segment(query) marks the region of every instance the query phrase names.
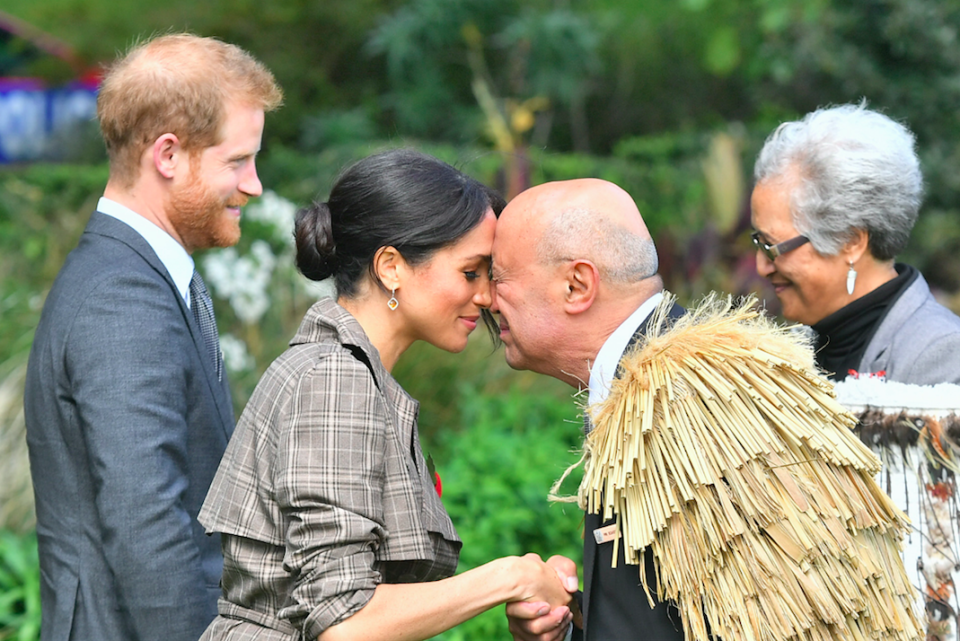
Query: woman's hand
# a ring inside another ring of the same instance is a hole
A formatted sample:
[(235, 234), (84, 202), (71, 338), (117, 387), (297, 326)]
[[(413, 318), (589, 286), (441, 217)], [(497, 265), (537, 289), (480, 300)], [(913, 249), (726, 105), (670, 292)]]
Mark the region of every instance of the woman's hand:
[[(516, 577), (517, 587), (516, 597), (510, 601), (544, 602), (553, 607), (568, 604), (572, 598), (560, 575), (554, 565), (558, 563), (557, 559), (563, 559), (563, 557), (551, 557), (551, 563), (546, 563), (536, 553), (529, 553), (521, 557), (509, 557), (513, 564), (509, 571)], [(569, 573), (568, 569), (565, 574)]]
[[(582, 620), (577, 600), (568, 597), (568, 603), (551, 608), (551, 603), (543, 601), (518, 601), (506, 604), (506, 614), (508, 618), (510, 631), (516, 641), (561, 641), (566, 637), (568, 628), (571, 623), (582, 628)], [(573, 561), (565, 557), (557, 555), (547, 560), (546, 565), (552, 567), (570, 597), (578, 590), (577, 568)]]
[[(562, 557), (553, 557), (546, 563), (536, 554), (528, 554), (522, 557), (515, 556), (498, 559), (453, 577), (434, 582), (403, 584), (379, 584), (372, 597), (359, 611), (325, 630), (320, 636), (320, 641), (337, 641), (361, 638), (373, 640), (412, 641), (431, 638), (497, 605), (505, 603), (522, 606), (524, 601), (539, 602), (533, 616), (540, 610), (560, 613), (560, 618), (569, 618), (571, 608), (577, 608), (570, 592), (577, 591), (576, 569), (572, 562)], [(553, 641), (552, 637), (539, 637), (545, 641)]]

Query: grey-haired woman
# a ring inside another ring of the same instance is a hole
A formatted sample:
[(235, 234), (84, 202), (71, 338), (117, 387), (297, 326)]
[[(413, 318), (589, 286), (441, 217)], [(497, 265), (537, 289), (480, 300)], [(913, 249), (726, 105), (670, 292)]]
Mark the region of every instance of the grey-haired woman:
[(923, 182), (913, 134), (901, 124), (860, 104), (820, 109), (797, 121), (784, 123), (769, 136), (757, 159), (751, 204), (758, 273), (770, 280), (780, 301), (784, 318), (810, 325), (816, 333), (818, 364), (838, 381), (850, 375), (882, 375), (888, 380), (919, 384), (947, 382), (960, 383), (960, 318), (936, 301), (922, 275), (915, 268), (894, 261), (906, 245), (922, 201)]

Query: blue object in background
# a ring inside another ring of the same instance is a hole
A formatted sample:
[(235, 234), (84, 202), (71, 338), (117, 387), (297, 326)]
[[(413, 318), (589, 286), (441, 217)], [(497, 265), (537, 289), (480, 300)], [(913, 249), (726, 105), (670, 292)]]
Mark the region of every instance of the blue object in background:
[(57, 143), (96, 117), (96, 98), (98, 82), (94, 78), (75, 81), (63, 87), (47, 88), (40, 80), (28, 78), (0, 78), (0, 163), (24, 162), (42, 159), (54, 160), (59, 158)]

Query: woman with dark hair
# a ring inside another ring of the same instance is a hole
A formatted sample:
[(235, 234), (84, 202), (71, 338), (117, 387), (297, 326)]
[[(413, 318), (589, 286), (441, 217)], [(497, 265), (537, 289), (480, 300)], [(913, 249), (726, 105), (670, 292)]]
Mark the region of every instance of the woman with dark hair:
[(816, 334), (816, 361), (837, 382), (850, 375), (882, 375), (888, 380), (912, 384), (960, 383), (960, 318), (935, 301), (922, 275), (910, 265), (895, 263), (895, 256), (905, 248), (922, 202), (923, 182), (912, 133), (901, 124), (862, 105), (846, 105), (813, 111), (801, 120), (782, 124), (767, 140), (755, 165), (755, 184), (751, 204), (758, 273), (770, 280), (780, 301), (784, 318), (811, 326)]
[(422, 340), (453, 353), (463, 350), (471, 333), (491, 303), (490, 251), (502, 198), (438, 159), (408, 150), (395, 150), (361, 160), (337, 179), (328, 201), (298, 212), (296, 230), (298, 268), (311, 280), (336, 279), (337, 299), (320, 300), (307, 313), (289, 349), (267, 369), (241, 417), (199, 517), (208, 532), (222, 532), (224, 567), (219, 614), (202, 639), (427, 639), (503, 602), (542, 601), (558, 607), (570, 600), (553, 567), (534, 555), (503, 558), (453, 577), (461, 544), (429, 476), (417, 435), (417, 405), (390, 375), (391, 368), (414, 341)]

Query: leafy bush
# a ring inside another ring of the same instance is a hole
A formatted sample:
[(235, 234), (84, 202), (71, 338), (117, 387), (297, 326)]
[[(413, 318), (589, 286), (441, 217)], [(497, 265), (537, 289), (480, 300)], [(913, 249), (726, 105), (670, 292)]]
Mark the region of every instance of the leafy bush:
[[(462, 572), (499, 557), (535, 552), (545, 558), (560, 553), (580, 563), (582, 559), (582, 513), (575, 504), (551, 504), (546, 500), (549, 487), (578, 456), (574, 451), (579, 445), (582, 426), (575, 403), (570, 399), (558, 399), (556, 395), (512, 388), (506, 394), (492, 395), (478, 393), (466, 382), (460, 388), (461, 429), (436, 433), (432, 454), (443, 483), (443, 501), (464, 543), (458, 571)], [(509, 638), (505, 616), (500, 606), (438, 637), (446, 641), (458, 641)], [(565, 481), (562, 491), (570, 495), (576, 491), (577, 474)]]
[(38, 164), (15, 171), (0, 172), (0, 316), (2, 323), (0, 334), (0, 362), (12, 354), (28, 350), (42, 303), (42, 298), (68, 253), (74, 246), (103, 189), (107, 174), (107, 166), (60, 165)]
[(40, 577), (37, 553), (36, 534), (17, 535), (8, 531), (0, 530), (0, 641), (34, 641), (39, 638), (40, 628)]

